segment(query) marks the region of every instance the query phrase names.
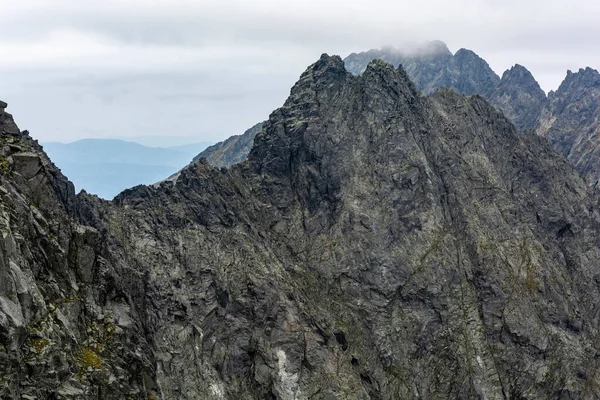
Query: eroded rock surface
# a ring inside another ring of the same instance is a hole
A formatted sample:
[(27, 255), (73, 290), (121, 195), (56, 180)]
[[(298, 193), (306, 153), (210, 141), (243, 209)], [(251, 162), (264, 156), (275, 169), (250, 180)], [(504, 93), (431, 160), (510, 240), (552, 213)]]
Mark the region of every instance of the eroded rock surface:
[(470, 50), (461, 49), (454, 56), (442, 42), (431, 42), (414, 51), (405, 52), (392, 48), (350, 54), (344, 61), (349, 71), (358, 74), (362, 73), (372, 59), (381, 59), (389, 62), (396, 66), (402, 64), (410, 77), (416, 84), (418, 90), (430, 94), (443, 87), (452, 88), (464, 94), (480, 94), (492, 104), (497, 107), (512, 121), (521, 133), (530, 129), (547, 138), (558, 152), (564, 155), (575, 167), (591, 186), (598, 188), (600, 177), (600, 133), (599, 129), (600, 113), (600, 73), (589, 67), (574, 73), (570, 71), (556, 92), (551, 91), (547, 97), (530, 72), (524, 67), (518, 64), (506, 71), (500, 80), (486, 62)]
[(542, 110), (538, 132), (552, 142), (555, 149), (571, 161), (585, 178), (598, 189), (600, 176), (600, 74), (597, 70), (586, 68), (574, 73), (569, 70), (565, 79), (556, 92), (550, 92), (547, 103)]
[[(75, 197), (71, 184), (52, 165), (34, 141), (19, 132), (8, 114), (2, 114), (2, 256), (0, 260), (0, 396), (7, 398), (264, 399), (533, 398), (598, 398), (600, 287), (600, 222), (598, 198), (564, 159), (542, 137), (519, 134), (509, 120), (479, 96), (466, 97), (445, 89), (428, 98), (419, 94), (405, 72), (381, 61), (371, 62), (360, 77), (348, 73), (341, 58), (324, 55), (303, 74), (284, 105), (270, 114), (246, 162), (219, 171), (202, 159), (183, 170), (177, 180), (126, 190), (111, 203), (83, 193)], [(37, 154), (41, 168), (32, 176), (34, 162), (22, 154)]]
[(230, 167), (245, 160), (252, 148), (255, 136), (259, 133), (263, 126), (264, 122), (261, 122), (248, 129), (241, 135), (236, 135), (232, 136), (226, 140), (218, 143), (209, 147), (195, 157), (192, 162), (197, 162), (200, 158), (204, 158), (213, 166), (219, 168), (226, 167)]
[(539, 128), (542, 109), (546, 104), (547, 100), (546, 95), (530, 72), (523, 66), (517, 64), (503, 73), (502, 78), (494, 92), (485, 97), (494, 105), (500, 109), (515, 125), (520, 132), (524, 132), (528, 129), (534, 129)]
[(391, 47), (359, 53), (353, 53), (344, 59), (346, 69), (356, 75), (361, 74), (372, 60), (381, 59), (395, 66), (401, 65), (406, 71), (418, 90), (426, 94), (432, 94), (440, 87), (452, 88), (466, 95), (478, 94), (488, 97), (494, 93), (501, 80), (489, 66), (486, 61), (470, 50), (462, 48), (454, 54), (450, 52), (446, 44), (440, 41), (432, 41), (409, 51), (402, 50)]

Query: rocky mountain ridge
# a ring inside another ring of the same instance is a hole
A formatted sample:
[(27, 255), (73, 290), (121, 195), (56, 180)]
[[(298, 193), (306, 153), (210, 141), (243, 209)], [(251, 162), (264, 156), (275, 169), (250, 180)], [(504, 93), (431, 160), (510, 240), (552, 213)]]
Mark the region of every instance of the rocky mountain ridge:
[[(600, 76), (596, 70), (586, 68), (574, 73), (568, 71), (567, 76), (560, 89), (546, 95), (533, 76), (524, 66), (517, 64), (498, 77), (485, 61), (472, 51), (462, 48), (453, 55), (442, 41), (434, 41), (408, 51), (404, 51), (391, 47), (352, 54), (343, 60), (349, 71), (355, 74), (361, 74), (369, 62), (375, 59), (381, 59), (396, 66), (402, 65), (420, 92), (431, 94), (441, 87), (450, 87), (466, 95), (480, 94), (493, 105), (499, 108), (516, 126), (521, 133), (531, 129), (548, 138), (557, 150), (573, 163), (581, 174), (593, 187), (598, 187), (600, 176), (597, 153), (600, 146), (597, 129), (600, 112), (597, 101), (600, 96), (597, 82)], [(234, 136), (229, 140), (218, 144), (197, 157), (205, 157), (213, 166), (228, 167), (245, 159), (249, 151), (248, 141), (244, 141), (246, 147), (238, 149), (234, 144), (239, 136)], [(212, 160), (216, 155), (225, 162)], [(579, 112), (580, 108), (588, 111)]]
[(466, 97), (449, 90), (439, 90), (430, 98), (419, 94), (405, 71), (378, 60), (370, 63), (360, 77), (348, 73), (341, 58), (324, 55), (303, 73), (284, 105), (273, 112), (256, 139), (247, 161), (227, 169), (215, 169), (202, 159), (184, 169), (176, 181), (166, 181), (155, 187), (139, 186), (123, 192), (111, 203), (83, 193), (75, 196), (73, 187), (28, 135), (19, 131), (9, 114), (1, 112), (0, 204), (3, 239), (0, 243), (0, 398), (193, 399), (593, 398), (599, 396), (600, 248), (599, 198), (543, 138), (530, 134), (520, 135), (510, 121), (478, 95)]
[(223, 141), (208, 147), (203, 151), (193, 158), (192, 163), (197, 161), (201, 158), (205, 158), (211, 165), (218, 168), (225, 167), (229, 167), (245, 160), (250, 152), (255, 137), (262, 128), (265, 122), (261, 122), (248, 129), (241, 135), (235, 135)]
[(460, 49), (453, 55), (443, 42), (435, 41), (422, 46), (421, 50), (405, 52), (392, 48), (388, 48), (352, 54), (344, 60), (350, 71), (358, 75), (372, 59), (379, 58), (390, 62), (395, 66), (402, 64), (421, 92), (430, 93), (442, 87), (448, 87), (468, 95), (476, 93), (481, 95), (498, 108), (516, 125), (520, 132), (531, 129), (550, 140), (554, 147), (569, 160), (592, 186), (598, 187), (600, 176), (600, 167), (597, 156), (600, 152), (600, 140), (597, 123), (600, 119), (600, 109), (598, 100), (600, 96), (600, 74), (592, 68), (581, 69), (575, 73), (568, 71), (565, 79), (556, 92), (550, 92), (547, 97), (530, 72), (524, 67), (518, 64), (505, 72), (500, 80), (485, 61), (470, 50)]
[(550, 92), (541, 113), (539, 126), (537, 132), (548, 139), (553, 145), (555, 149), (566, 157), (594, 187), (599, 188), (600, 172), (600, 165), (599, 161), (600, 147), (600, 72), (589, 67), (574, 73), (568, 70), (567, 76), (556, 92)]
[(484, 60), (472, 51), (463, 48), (452, 54), (445, 43), (438, 40), (424, 44), (418, 48), (406, 52), (390, 47), (379, 50), (372, 50), (362, 53), (353, 53), (344, 59), (345, 64), (349, 72), (356, 74), (361, 74), (372, 59), (381, 59), (395, 66), (402, 65), (415, 84), (418, 90), (426, 94), (433, 94), (438, 88), (443, 87), (453, 88), (464, 94), (480, 94), (487, 97), (492, 94), (500, 82), (500, 79)]

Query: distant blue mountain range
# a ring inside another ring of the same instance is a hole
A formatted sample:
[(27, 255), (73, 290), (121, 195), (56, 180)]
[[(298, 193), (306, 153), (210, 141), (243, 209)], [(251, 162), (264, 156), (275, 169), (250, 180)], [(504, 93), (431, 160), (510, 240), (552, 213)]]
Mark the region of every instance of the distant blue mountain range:
[(70, 143), (47, 142), (42, 144), (50, 158), (75, 185), (77, 191), (82, 189), (106, 199), (111, 199), (123, 190), (141, 184), (151, 184), (164, 179), (179, 170), (212, 143), (208, 142), (202, 142), (172, 147), (149, 147), (137, 143), (114, 139), (84, 139)]

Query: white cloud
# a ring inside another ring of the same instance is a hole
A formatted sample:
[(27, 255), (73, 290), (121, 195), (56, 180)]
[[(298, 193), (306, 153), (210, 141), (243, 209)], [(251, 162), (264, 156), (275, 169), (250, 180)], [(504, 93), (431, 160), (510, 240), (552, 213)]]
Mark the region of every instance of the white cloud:
[[(594, 0), (584, 0), (568, 4), (561, 0), (504, 0), (425, 0), (414, 2), (391, 0), (288, 0), (284, 2), (272, 0), (85, 0), (0, 0), (3, 34), (0, 40), (0, 98), (8, 101), (18, 120), (42, 139), (65, 135), (76, 138), (99, 110), (111, 113), (111, 123), (126, 132), (139, 130), (152, 131), (169, 129), (169, 125), (155, 119), (177, 120), (178, 134), (210, 134), (216, 139), (240, 132), (253, 123), (267, 117), (269, 111), (279, 105), (300, 73), (323, 52), (342, 55), (375, 47), (436, 39), (444, 40), (453, 51), (463, 47), (470, 48), (487, 60), (498, 75), (515, 63), (526, 65), (546, 90), (555, 89), (567, 71), (589, 66), (600, 69), (600, 54), (597, 50), (597, 39), (600, 35), (600, 5)], [(97, 120), (93, 128), (101, 135), (110, 135), (110, 124)], [(147, 112), (151, 107), (160, 107), (161, 111)], [(77, 113), (69, 113), (68, 106), (76, 109)], [(74, 121), (65, 122), (65, 115)]]
[[(34, 68), (87, 68), (95, 70), (109, 69), (123, 71), (172, 71), (198, 69), (230, 69), (236, 61), (244, 60), (246, 64), (245, 72), (250, 72), (264, 65), (263, 48), (258, 44), (248, 44), (241, 46), (234, 43), (227, 43), (223, 45), (211, 44), (201, 47), (174, 45), (136, 44), (120, 42), (112, 38), (93, 32), (80, 31), (69, 29), (60, 29), (49, 33), (39, 40), (12, 40), (0, 39), (0, 52), (3, 56), (0, 62), (0, 67), (7, 69)], [(290, 62), (282, 59), (284, 65)]]

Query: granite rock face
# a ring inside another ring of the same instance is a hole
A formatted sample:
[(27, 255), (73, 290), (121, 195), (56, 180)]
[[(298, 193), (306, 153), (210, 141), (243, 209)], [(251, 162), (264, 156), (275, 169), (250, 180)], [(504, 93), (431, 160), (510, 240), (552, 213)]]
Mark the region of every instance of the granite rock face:
[(219, 168), (226, 167), (230, 167), (235, 164), (242, 162), (246, 159), (252, 147), (254, 139), (263, 126), (264, 122), (261, 122), (248, 129), (241, 135), (236, 135), (232, 136), (226, 140), (210, 146), (199, 154), (193, 159), (192, 163), (197, 161), (201, 158), (205, 158), (212, 166)]
[(75, 196), (71, 186), (29, 137), (20, 133), (7, 113), (2, 115), (2, 256), (0, 260), (0, 398), (168, 399), (355, 399), (442, 398), (531, 399), (599, 397), (600, 233), (599, 200), (571, 166), (544, 139), (532, 134), (520, 135), (510, 121), (478, 95), (467, 97), (445, 88), (429, 98), (418, 93), (406, 72), (379, 60), (370, 63), (360, 77), (348, 73), (341, 58), (324, 55), (303, 73), (284, 105), (273, 112), (257, 137), (247, 160), (228, 169), (214, 169), (203, 158), (183, 170), (177, 180), (126, 190), (110, 203), (84, 193)]
[(502, 80), (498, 78), (485, 61), (470, 51), (461, 49), (453, 56), (442, 42), (432, 42), (423, 46), (420, 50), (407, 53), (391, 48), (372, 50), (360, 54), (353, 53), (344, 60), (349, 70), (355, 74), (360, 74), (372, 59), (380, 58), (396, 65), (402, 64), (420, 91), (430, 94), (442, 87), (452, 88), (464, 94), (479, 94), (501, 110), (515, 125), (522, 134), (529, 129), (535, 130), (539, 135), (546, 137), (557, 151), (565, 156), (576, 168), (589, 184), (597, 188), (600, 180), (600, 130), (600, 74), (592, 68), (581, 69), (575, 73), (569, 71), (564, 81), (556, 92), (550, 92), (547, 97), (530, 72), (524, 67), (518, 64), (503, 73)]
[(538, 133), (548, 139), (554, 145), (555, 149), (572, 162), (580, 172), (593, 186), (598, 187), (600, 178), (600, 73), (596, 70), (587, 67), (575, 73), (568, 71), (567, 76), (556, 92), (549, 92), (548, 100), (542, 111)]
[(353, 53), (344, 60), (347, 70), (357, 75), (363, 72), (371, 60), (381, 59), (395, 66), (402, 65), (419, 91), (429, 94), (434, 93), (438, 88), (443, 87), (453, 88), (464, 94), (480, 94), (485, 96), (492, 95), (501, 80), (489, 66), (486, 61), (470, 50), (460, 49), (453, 55), (448, 49), (445, 43), (438, 41), (432, 41), (408, 52), (393, 48), (386, 48), (379, 50), (372, 50), (362, 53)]
[(512, 121), (520, 132), (524, 132), (528, 129), (535, 129), (539, 126), (542, 109), (546, 104), (547, 100), (546, 95), (530, 72), (523, 66), (517, 64), (504, 73), (501, 80), (494, 91), (488, 95), (486, 97), (492, 104), (502, 110), (505, 115)]
[(372, 59), (380, 58), (396, 66), (402, 65), (419, 91), (430, 95), (440, 88), (451, 88), (467, 95), (478, 94), (503, 111), (517, 127), (520, 132), (537, 128), (542, 107), (546, 101), (546, 95), (526, 68), (518, 64), (507, 70), (500, 79), (485, 61), (471, 50), (460, 49), (453, 55), (443, 42), (436, 41), (425, 44), (418, 49), (407, 52), (391, 48), (350, 54), (344, 61), (350, 72), (360, 74)]
[[(20, 132), (9, 113), (1, 112), (0, 118), (0, 228), (2, 235), (0, 242), (0, 399), (36, 399), (147, 398), (143, 370), (151, 367), (144, 328), (145, 320), (133, 314), (138, 309), (131, 309), (131, 304), (143, 304), (143, 280), (122, 260), (115, 261), (106, 249), (110, 242), (105, 239), (106, 233), (85, 223), (81, 215), (89, 211), (85, 194), (75, 195), (73, 186), (48, 159), (41, 148), (26, 132)], [(131, 326), (122, 327), (117, 310), (130, 310)], [(135, 275), (134, 286), (121, 290), (129, 275)], [(94, 208), (90, 215), (98, 216), (101, 208)]]

